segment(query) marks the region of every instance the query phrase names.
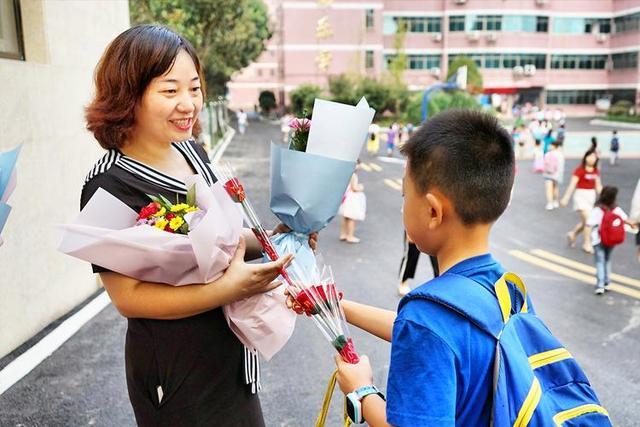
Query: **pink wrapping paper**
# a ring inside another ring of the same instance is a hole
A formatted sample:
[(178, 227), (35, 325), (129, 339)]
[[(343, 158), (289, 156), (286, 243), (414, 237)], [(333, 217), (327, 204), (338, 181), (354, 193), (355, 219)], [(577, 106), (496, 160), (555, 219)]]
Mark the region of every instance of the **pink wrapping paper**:
[[(119, 273), (140, 280), (178, 286), (211, 282), (221, 276), (228, 266), (235, 252), (242, 229), (243, 216), (237, 204), (233, 202), (219, 182), (209, 187), (200, 176), (195, 175), (186, 182), (187, 187), (195, 185), (197, 207), (206, 212), (187, 235), (174, 234), (146, 225), (136, 226), (137, 213), (104, 189), (99, 188), (72, 224), (61, 225), (62, 237), (59, 248), (61, 252)], [(295, 324), (295, 315), (285, 307), (284, 286), (272, 292), (253, 296), (223, 307), (231, 329), (245, 346), (256, 349), (268, 360), (284, 346), (292, 334)]]

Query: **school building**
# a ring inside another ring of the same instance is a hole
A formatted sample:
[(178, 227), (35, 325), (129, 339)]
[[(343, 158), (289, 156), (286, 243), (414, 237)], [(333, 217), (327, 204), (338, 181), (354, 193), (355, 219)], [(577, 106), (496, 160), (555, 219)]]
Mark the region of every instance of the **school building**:
[(254, 108), (261, 90), (272, 90), (280, 102), (286, 101), (288, 93), (300, 84), (308, 83), (326, 86), (327, 76), (348, 73), (380, 77), (398, 50), (398, 29), (402, 21), (406, 32), (401, 50), (408, 56), (405, 79), (411, 90), (422, 90), (446, 76), (448, 64), (458, 55), (471, 56), (482, 70), (485, 94), (501, 94), (511, 104), (530, 102), (563, 110), (570, 115), (588, 115), (596, 113), (596, 101), (604, 99), (614, 102), (621, 99), (640, 103), (637, 96), (640, 79), (638, 67), (638, 51), (640, 47), (640, 0), (319, 0), (269, 0), (274, 35), (260, 58), (233, 77), (228, 86), (231, 108)]

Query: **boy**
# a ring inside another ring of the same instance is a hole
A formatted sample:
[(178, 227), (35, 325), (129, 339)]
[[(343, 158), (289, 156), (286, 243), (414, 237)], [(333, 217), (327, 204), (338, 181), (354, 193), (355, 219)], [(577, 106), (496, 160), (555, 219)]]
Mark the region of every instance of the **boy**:
[[(514, 155), (509, 135), (493, 117), (477, 111), (446, 111), (428, 120), (400, 150), (408, 157), (404, 181), (404, 223), (408, 235), (421, 251), (437, 257), (442, 276), (453, 275), (467, 276), (492, 293), (494, 284), (505, 270), (489, 255), (489, 235), (491, 227), (507, 207), (514, 178)], [(364, 419), (372, 426), (489, 426), (492, 402), (493, 361), (496, 343), (494, 338), (484, 333), (468, 320), (439, 304), (420, 298), (410, 299), (427, 282), (408, 294), (398, 313), (343, 300), (343, 307), (348, 322), (392, 343), (392, 347), (387, 390), (388, 402), (376, 391), (363, 397), (360, 403)], [(372, 369), (365, 355), (357, 365), (346, 364), (337, 356), (338, 382), (345, 395), (373, 383)]]

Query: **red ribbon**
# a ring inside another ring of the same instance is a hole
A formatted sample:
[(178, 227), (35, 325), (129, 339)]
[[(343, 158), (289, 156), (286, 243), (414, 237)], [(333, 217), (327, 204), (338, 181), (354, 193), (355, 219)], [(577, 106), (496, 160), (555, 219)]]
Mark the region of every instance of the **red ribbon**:
[(234, 177), (227, 181), (224, 185), (224, 187), (227, 192), (232, 198), (236, 203), (241, 203), (245, 200), (246, 196), (244, 189), (242, 185), (238, 180), (238, 179)]

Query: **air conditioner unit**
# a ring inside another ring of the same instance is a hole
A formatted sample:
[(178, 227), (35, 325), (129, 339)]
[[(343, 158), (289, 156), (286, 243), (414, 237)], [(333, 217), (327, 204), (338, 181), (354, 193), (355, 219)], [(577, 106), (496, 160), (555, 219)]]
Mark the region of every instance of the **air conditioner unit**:
[(535, 75), (536, 71), (536, 69), (535, 65), (531, 64), (527, 64), (523, 67), (523, 71), (524, 75), (529, 76), (531, 76)]
[(470, 41), (478, 41), (480, 36), (479, 32), (477, 31), (472, 31), (467, 33), (467, 39)]
[(495, 43), (497, 40), (497, 34), (494, 32), (490, 32), (486, 34), (486, 38), (487, 42), (491, 43)]
[(436, 33), (434, 33), (432, 37), (435, 42), (441, 42), (442, 40), (442, 33), (438, 32)]
[(605, 70), (609, 72), (613, 71), (613, 61), (610, 56), (605, 63)]
[(441, 71), (442, 70), (438, 67), (434, 67), (429, 70), (429, 71), (431, 75), (437, 78), (439, 78)]
[(599, 43), (603, 43), (607, 41), (608, 39), (608, 34), (604, 33), (597, 33), (596, 36), (596, 41)]
[(520, 66), (517, 66), (513, 67), (513, 75), (516, 76), (520, 76), (524, 75), (524, 67)]
[(455, 4), (460, 5), (461, 5), (465, 4), (467, 0), (455, 0)]

